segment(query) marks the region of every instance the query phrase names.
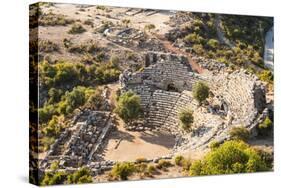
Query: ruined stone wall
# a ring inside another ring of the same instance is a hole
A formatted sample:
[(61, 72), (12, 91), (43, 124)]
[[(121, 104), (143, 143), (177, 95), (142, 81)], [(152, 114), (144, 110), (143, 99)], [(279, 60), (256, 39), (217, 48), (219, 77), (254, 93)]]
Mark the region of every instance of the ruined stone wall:
[(143, 71), (139, 72), (133, 73), (127, 70), (120, 76), (120, 81), (121, 87), (127, 90), (131, 89), (136, 85), (142, 85), (144, 84), (155, 90), (155, 89), (168, 90), (169, 86), (173, 87), (179, 91), (187, 90), (191, 90), (193, 84), (199, 80), (203, 79), (201, 76), (193, 72), (191, 68), (186, 59), (182, 56), (177, 56), (169, 54), (165, 54), (149, 53), (146, 57), (146, 63), (145, 63), (147, 67), (144, 67)]
[[(110, 126), (112, 126), (110, 112), (96, 111), (88, 111), (83, 114), (77, 121), (74, 126), (65, 130), (51, 147), (46, 157), (41, 163), (40, 168), (44, 169), (48, 168), (53, 161), (59, 161), (60, 167), (77, 167), (81, 165), (85, 164), (89, 161), (89, 157), (92, 157), (94, 150), (97, 150), (100, 145)], [(106, 127), (108, 129), (105, 131)]]
[(266, 102), (265, 97), (265, 90), (261, 82), (253, 75), (246, 74), (246, 71), (236, 71), (231, 74), (227, 73), (215, 75), (209, 77), (209, 84), (213, 93), (222, 101), (226, 103), (228, 107), (229, 115), (231, 115), (233, 119), (233, 124), (242, 124), (248, 127), (252, 123), (258, 114), (262, 112), (265, 107)]

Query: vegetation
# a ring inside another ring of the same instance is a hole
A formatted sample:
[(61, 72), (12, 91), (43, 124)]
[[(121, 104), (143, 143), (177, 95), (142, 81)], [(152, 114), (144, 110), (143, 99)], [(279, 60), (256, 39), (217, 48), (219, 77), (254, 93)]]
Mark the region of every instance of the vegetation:
[(51, 64), (47, 62), (42, 62), (39, 64), (40, 82), (43, 89), (57, 88), (61, 88), (63, 89), (67, 88), (71, 88), (77, 85), (87, 86), (94, 85), (104, 84), (118, 80), (120, 72), (118, 68), (114, 65), (112, 63), (94, 64), (87, 66), (81, 63), (77, 63), (59, 62), (55, 64)]
[(154, 24), (149, 24), (145, 25), (145, 28), (144, 29), (149, 31), (149, 32), (154, 29), (156, 28)]
[(193, 113), (192, 111), (188, 110), (182, 110), (179, 114), (179, 118), (181, 127), (185, 130), (188, 131), (190, 131), (194, 120)]
[(201, 160), (193, 162), (191, 166), (189, 171), (189, 175), (193, 176), (204, 175), (212, 175), (225, 174), (240, 173), (257, 172), (269, 170), (265, 162), (258, 153), (258, 152), (242, 141), (232, 140), (234, 141), (228, 141), (219, 146), (218, 148), (211, 151)]
[[(88, 108), (97, 110), (100, 106), (102, 101), (101, 98), (100, 90), (96, 89), (83, 87), (81, 86), (77, 86), (71, 91), (66, 91), (65, 94), (60, 97), (56, 96), (56, 100), (52, 95), (47, 103), (41, 108), (39, 108), (39, 122), (40, 124), (39, 131), (42, 135), (42, 139), (40, 139), (40, 146), (42, 146), (41, 150), (45, 150), (49, 148), (49, 146), (53, 143), (55, 139), (61, 132), (64, 128), (68, 126), (65, 121), (65, 117), (71, 113), (77, 108), (85, 106)], [(48, 91), (55, 91), (55, 89), (52, 89)]]
[(39, 25), (42, 26), (66, 26), (75, 22), (73, 21), (75, 20), (67, 18), (65, 15), (59, 14), (55, 14), (51, 12), (49, 13), (40, 15), (39, 18)]
[(80, 34), (86, 31), (86, 30), (82, 25), (78, 24), (74, 24), (68, 32), (70, 34)]
[(265, 70), (261, 71), (258, 75), (258, 76), (260, 79), (261, 80), (265, 82), (271, 83), (272, 85), (273, 81), (273, 77), (274, 78), (272, 73), (270, 73), (272, 72), (268, 70)]
[(174, 160), (174, 161), (176, 165), (182, 167), (184, 171), (188, 171), (190, 168), (191, 164), (190, 160), (184, 158), (183, 156), (179, 155), (175, 157)]
[(91, 183), (93, 182), (90, 171), (88, 168), (84, 167), (80, 169), (72, 174), (68, 175), (67, 179), (67, 183), (70, 184), (78, 184), (87, 183)]
[(117, 106), (115, 110), (115, 111), (125, 122), (129, 122), (140, 117), (142, 111), (140, 103), (140, 97), (131, 91), (128, 91), (121, 95), (118, 99)]
[(136, 170), (135, 166), (131, 163), (126, 162), (122, 163), (118, 163), (113, 167), (111, 171), (111, 175), (115, 178), (123, 180), (127, 180), (128, 178), (128, 176), (132, 175)]
[(41, 185), (45, 186), (48, 185), (54, 185), (63, 184), (65, 181), (67, 177), (67, 174), (65, 172), (61, 172), (57, 171), (59, 172), (47, 172), (44, 176), (40, 184)]
[(273, 127), (273, 124), (269, 117), (266, 117), (264, 121), (260, 124), (258, 126), (258, 131), (260, 135), (264, 136), (268, 135), (268, 134)]
[(213, 141), (211, 142), (209, 148), (210, 146), (211, 150), (213, 150), (219, 147), (220, 145), (220, 143), (216, 141)]
[(123, 19), (122, 22), (125, 26), (125, 27), (129, 27), (127, 26), (132, 22), (128, 19)]
[(241, 140), (246, 141), (248, 140), (250, 136), (250, 132), (244, 127), (242, 126), (238, 126), (240, 127), (234, 127), (230, 130), (229, 134), (231, 139), (236, 140)]
[(162, 160), (158, 161), (158, 164), (156, 166), (157, 169), (161, 169), (164, 170), (169, 167), (173, 165), (172, 164), (171, 162), (167, 160), (161, 159)]
[(174, 160), (176, 165), (181, 166), (182, 166), (184, 159), (184, 157), (180, 155), (179, 155), (175, 157)]
[(52, 52), (57, 51), (58, 53), (59, 49), (59, 48), (58, 44), (51, 42), (53, 41), (47, 40), (39, 40), (38, 46), (39, 50), (39, 52), (51, 53)]
[[(263, 55), (264, 37), (265, 33), (273, 24), (273, 18), (246, 16), (221, 15), (218, 18), (215, 14), (211, 14), (192, 13), (194, 20), (183, 29), (184, 36), (179, 36), (185, 43), (187, 47), (192, 47), (196, 54), (210, 58), (227, 65), (230, 65), (234, 68), (238, 67), (251, 68), (258, 70), (256, 67), (264, 68), (263, 63)], [(223, 26), (222, 29), (225, 35), (230, 41), (231, 45), (218, 42), (216, 23), (219, 19)], [(174, 42), (177, 38), (173, 38)]]
[(208, 98), (209, 94), (209, 87), (204, 83), (200, 81), (198, 82), (193, 85), (192, 92), (193, 96), (199, 103), (200, 104)]
[(273, 125), (272, 122), (269, 117), (266, 117), (264, 121), (260, 124), (259, 125), (259, 129), (270, 129), (272, 126)]
[(92, 183), (93, 181), (90, 172), (90, 170), (84, 167), (78, 170), (73, 173), (67, 173), (63, 171), (58, 171), (58, 167), (56, 162), (51, 165), (51, 169), (52, 171), (45, 173), (40, 183), (40, 185), (55, 185), (68, 183), (69, 184), (75, 184), (88, 183)]

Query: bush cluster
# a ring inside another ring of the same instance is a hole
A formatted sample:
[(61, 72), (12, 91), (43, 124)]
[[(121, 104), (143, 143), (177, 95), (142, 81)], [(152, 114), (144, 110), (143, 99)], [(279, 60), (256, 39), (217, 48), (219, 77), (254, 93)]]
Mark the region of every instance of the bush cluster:
[(127, 162), (123, 162), (125, 163), (118, 163), (115, 165), (114, 166), (111, 171), (111, 175), (115, 178), (123, 180), (127, 180), (129, 176), (133, 174), (136, 170), (136, 166), (135, 168), (134, 164)]
[[(40, 180), (40, 185), (44, 185), (44, 186), (48, 185), (52, 185), (65, 184), (65, 183), (70, 184), (74, 184), (91, 183), (93, 182), (90, 171), (88, 168), (84, 167), (78, 170), (73, 173), (67, 173), (63, 171), (58, 171), (56, 166), (55, 168), (51, 168), (52, 171), (50, 172), (45, 173), (41, 181)], [(57, 165), (53, 163), (52, 166)]]
[(42, 87), (48, 90), (53, 87), (56, 88), (71, 88), (77, 85), (82, 85), (87, 86), (96, 84), (104, 84), (118, 80), (120, 72), (118, 68), (111, 63), (93, 64), (89, 66), (85, 65), (81, 63), (77, 63), (59, 62), (55, 64), (51, 64), (47, 62), (41, 62), (39, 65), (39, 69), (40, 83)]
[(259, 172), (269, 170), (265, 162), (258, 153), (258, 152), (242, 141), (232, 140), (234, 141), (228, 141), (222, 144), (216, 149), (211, 151), (201, 160), (193, 162), (191, 166), (189, 171), (189, 175), (193, 176), (204, 175), (212, 175), (225, 174), (240, 173)]

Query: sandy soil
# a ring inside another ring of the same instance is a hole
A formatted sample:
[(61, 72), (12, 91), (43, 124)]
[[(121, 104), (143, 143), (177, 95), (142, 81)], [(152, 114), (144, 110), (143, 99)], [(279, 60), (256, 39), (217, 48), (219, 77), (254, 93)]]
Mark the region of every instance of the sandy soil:
[(102, 152), (102, 155), (105, 160), (124, 161), (133, 161), (138, 158), (143, 157), (148, 158), (148, 159), (166, 155), (169, 154), (175, 143), (174, 136), (171, 135), (165, 132), (153, 132), (149, 131), (137, 132), (129, 131), (125, 130), (124, 125), (121, 119), (118, 119), (119, 125), (117, 126), (117, 130), (111, 132), (108, 138), (105, 142), (107, 143), (105, 147)]

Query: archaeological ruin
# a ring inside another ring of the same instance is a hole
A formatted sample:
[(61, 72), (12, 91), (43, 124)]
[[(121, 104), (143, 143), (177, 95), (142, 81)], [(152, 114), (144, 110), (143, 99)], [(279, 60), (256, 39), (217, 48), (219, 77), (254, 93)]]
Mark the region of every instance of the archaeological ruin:
[[(121, 74), (119, 79), (121, 92), (132, 91), (141, 97), (141, 105), (144, 112), (144, 117), (142, 122), (127, 126), (128, 130), (139, 131), (152, 130), (163, 130), (174, 136), (175, 140), (175, 144), (169, 155), (146, 160), (151, 161), (157, 161), (162, 158), (171, 158), (177, 154), (181, 153), (208, 149), (210, 142), (215, 141), (220, 142), (229, 139), (229, 131), (232, 127), (239, 126), (243, 126), (249, 130), (252, 136), (256, 136), (256, 131), (257, 125), (263, 121), (268, 114), (265, 98), (265, 89), (259, 80), (253, 75), (249, 74), (242, 70), (229, 73), (225, 71), (219, 74), (214, 74), (210, 70), (201, 75), (194, 72), (187, 59), (183, 56), (166, 53), (147, 53), (145, 56), (145, 67), (141, 71), (133, 72), (126, 70)], [(53, 161), (58, 161), (61, 168), (70, 171), (74, 171), (82, 165), (88, 166), (93, 172), (93, 174), (98, 174), (105, 170), (109, 170), (118, 161), (102, 160), (97, 153), (99, 150), (103, 150), (103, 142), (111, 130), (114, 126), (114, 116), (109, 108), (102, 111), (92, 111), (88, 110), (76, 115), (72, 122), (73, 126), (65, 130), (51, 147), (44, 160), (41, 161), (40, 166), (42, 170), (48, 169)], [(207, 104), (200, 106), (196, 100), (192, 97), (192, 86), (199, 81), (203, 81), (210, 87), (211, 93)], [(194, 120), (194, 124), (191, 132), (184, 131), (179, 125), (178, 113), (184, 109), (189, 109), (193, 111)], [(107, 96), (104, 93), (105, 102)]]

